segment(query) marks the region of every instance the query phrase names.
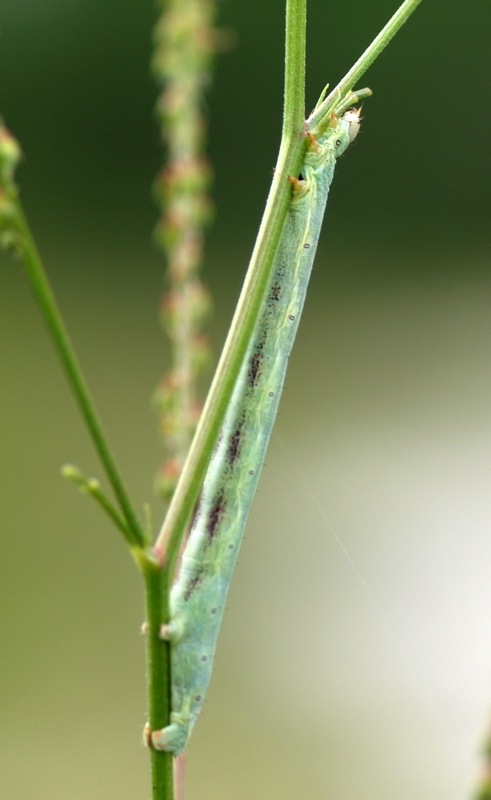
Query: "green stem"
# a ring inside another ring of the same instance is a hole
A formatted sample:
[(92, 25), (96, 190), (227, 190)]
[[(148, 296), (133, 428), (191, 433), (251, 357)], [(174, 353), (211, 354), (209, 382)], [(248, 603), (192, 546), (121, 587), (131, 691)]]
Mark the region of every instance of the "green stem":
[(18, 237), (17, 250), (20, 255), (26, 274), (60, 360), (70, 386), (95, 447), (128, 525), (127, 540), (131, 546), (144, 546), (145, 539), (139, 523), (107, 442), (106, 437), (65, 327), (22, 208), (16, 189), (11, 185), (9, 189), (9, 196), (14, 210), (12, 222)]
[[(147, 677), (148, 723), (151, 731), (159, 730), (169, 725), (170, 705), (170, 644), (159, 637), (161, 625), (169, 620), (169, 571), (146, 557), (141, 563), (141, 568), (145, 578), (147, 619), (146, 633), (147, 639)], [(172, 754), (150, 748), (152, 782), (152, 800), (173, 800), (173, 758)]]
[[(205, 475), (247, 346), (255, 324), (288, 209), (292, 190), (284, 177), (298, 174), (306, 144), (304, 116), (305, 36), (306, 0), (287, 0), (286, 29), (284, 113), (282, 137), (274, 178), (244, 285), (225, 345), (186, 461), (155, 547), (155, 551), (160, 560), (166, 560), (172, 570), (178, 554), (180, 544), (194, 507)], [(325, 120), (335, 106), (339, 104), (422, 0), (405, 0), (398, 10), (365, 52), (329, 96), (319, 106), (308, 120), (308, 130), (312, 131), (325, 124)]]
[(337, 116), (340, 116), (352, 106), (364, 99), (373, 95), (372, 89), (367, 88), (363, 88), (353, 92), (352, 90), (348, 91), (343, 100), (335, 106), (335, 112)]
[(197, 430), (156, 545), (156, 554), (165, 560), (172, 572), (182, 538), (196, 502), (219, 432), (259, 311), (290, 202), (291, 188), (287, 175), (298, 175), (306, 142), (303, 129), (304, 107), (306, 0), (287, 0), (286, 21), (284, 111), (282, 138), (274, 177), (262, 221), (241, 295), (203, 411)]
[(315, 129), (322, 126), (334, 107), (358, 81), (414, 11), (421, 0), (405, 0), (381, 31), (334, 89), (312, 114), (307, 121), (309, 130), (315, 134)]
[(61, 472), (64, 477), (77, 485), (82, 493), (90, 495), (99, 505), (110, 518), (123, 535), (126, 541), (133, 547), (132, 538), (125, 519), (106, 496), (102, 490), (98, 480), (94, 478), (88, 478), (76, 467), (72, 465), (64, 465)]

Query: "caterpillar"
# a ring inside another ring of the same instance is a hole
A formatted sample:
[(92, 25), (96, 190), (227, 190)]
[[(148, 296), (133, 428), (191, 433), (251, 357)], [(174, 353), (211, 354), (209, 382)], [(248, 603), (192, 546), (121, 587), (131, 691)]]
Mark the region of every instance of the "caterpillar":
[(293, 195), (265, 296), (204, 482), (199, 508), (184, 553), (178, 578), (171, 591), (171, 621), (160, 634), (171, 642), (171, 718), (168, 727), (150, 733), (153, 748), (179, 754), (184, 749), (203, 703), (210, 677), (216, 643), (230, 581), (278, 407), (288, 360), (300, 319), (337, 157), (342, 154), (357, 134), (360, 126), (359, 111), (350, 109), (340, 118), (333, 116), (331, 126), (317, 139), (311, 137), (299, 180), (293, 179)]

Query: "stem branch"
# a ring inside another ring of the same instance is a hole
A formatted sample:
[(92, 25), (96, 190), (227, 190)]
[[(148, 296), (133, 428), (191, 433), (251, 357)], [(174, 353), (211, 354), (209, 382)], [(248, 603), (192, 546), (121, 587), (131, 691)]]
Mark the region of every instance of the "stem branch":
[[(199, 424), (167, 514), (155, 546), (156, 555), (162, 561), (166, 561), (173, 570), (181, 541), (195, 505), (219, 432), (258, 314), (288, 210), (292, 189), (285, 177), (298, 174), (306, 144), (304, 117), (305, 42), (306, 0), (287, 0), (286, 27), (284, 112), (282, 137), (276, 169), (262, 221), (240, 298), (204, 408)], [(401, 6), (343, 79), (307, 120), (308, 130), (315, 131), (324, 125), (333, 108), (342, 102), (356, 82), (380, 53), (422, 0), (404, 0)]]
[(289, 174), (298, 175), (306, 142), (303, 131), (304, 107), (306, 5), (306, 0), (287, 0), (286, 22), (284, 111), (282, 138), (275, 173), (258, 235), (241, 295), (203, 411), (197, 430), (156, 545), (158, 558), (165, 559), (172, 573), (181, 540), (194, 508), (219, 432), (258, 314), (288, 210), (292, 189), (286, 178)]
[(20, 202), (15, 186), (11, 183), (8, 187), (9, 198), (12, 204), (12, 225), (16, 233), (16, 249), (19, 254), (32, 290), (41, 312), (71, 389), (92, 440), (120, 506), (127, 523), (127, 540), (131, 546), (144, 546), (145, 539), (128, 494), (109, 447), (105, 434), (61, 316)]
[(362, 76), (414, 11), (421, 0), (405, 0), (369, 46), (328, 96), (311, 115), (308, 120), (308, 127), (310, 131), (315, 133), (316, 128), (323, 125), (326, 118), (332, 110)]

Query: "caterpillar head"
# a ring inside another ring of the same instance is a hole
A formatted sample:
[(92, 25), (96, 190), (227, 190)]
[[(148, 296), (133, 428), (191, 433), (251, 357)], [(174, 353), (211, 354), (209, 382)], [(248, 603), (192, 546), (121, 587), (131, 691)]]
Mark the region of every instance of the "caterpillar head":
[(336, 126), (331, 134), (332, 138), (331, 141), (334, 141), (335, 151), (336, 158), (342, 155), (348, 146), (355, 138), (360, 128), (360, 118), (361, 108), (357, 109), (351, 108), (343, 114), (340, 118), (336, 118)]
[(351, 143), (356, 137), (360, 129), (361, 119), (360, 115), (362, 109), (361, 105), (359, 109), (351, 108), (343, 114), (342, 119), (348, 123), (348, 131), (349, 143)]

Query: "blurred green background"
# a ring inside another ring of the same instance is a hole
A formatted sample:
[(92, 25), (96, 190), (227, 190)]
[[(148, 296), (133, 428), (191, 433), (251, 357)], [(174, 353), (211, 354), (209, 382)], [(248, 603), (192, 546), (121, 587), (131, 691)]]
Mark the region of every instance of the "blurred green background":
[[(460, 800), (470, 795), (491, 696), (491, 420), (490, 407), (491, 287), (489, 41), (491, 14), (488, 2), (425, 1), (364, 80), (376, 93), (365, 105), (363, 131), (338, 168), (308, 301), (267, 463), (232, 587), (211, 690), (188, 752), (188, 800), (306, 800)], [(146, 753), (139, 740), (145, 712), (143, 643), (138, 633), (144, 609), (139, 578), (119, 539), (97, 510), (59, 477), (59, 465), (72, 461), (91, 474), (101, 474), (18, 266), (3, 256), (0, 273), (1, 442), (0, 797), (4, 800), (131, 800), (149, 797)], [(156, 316), (163, 266), (149, 239), (157, 214), (149, 189), (162, 157), (153, 112), (156, 91), (148, 72), (153, 3), (133, 0), (3, 0), (0, 11), (0, 111), (26, 152), (19, 175), (25, 206), (125, 476), (139, 505), (148, 498), (161, 451), (148, 398), (169, 360)], [(236, 31), (236, 49), (218, 59), (213, 89), (208, 96), (217, 218), (208, 240), (205, 273), (217, 306), (211, 334), (218, 352), (231, 315), (260, 218), (280, 137), (284, 4), (221, 1), (220, 24)], [(312, 108), (325, 82), (339, 79), (395, 9), (397, 0), (309, 1), (308, 104)]]

